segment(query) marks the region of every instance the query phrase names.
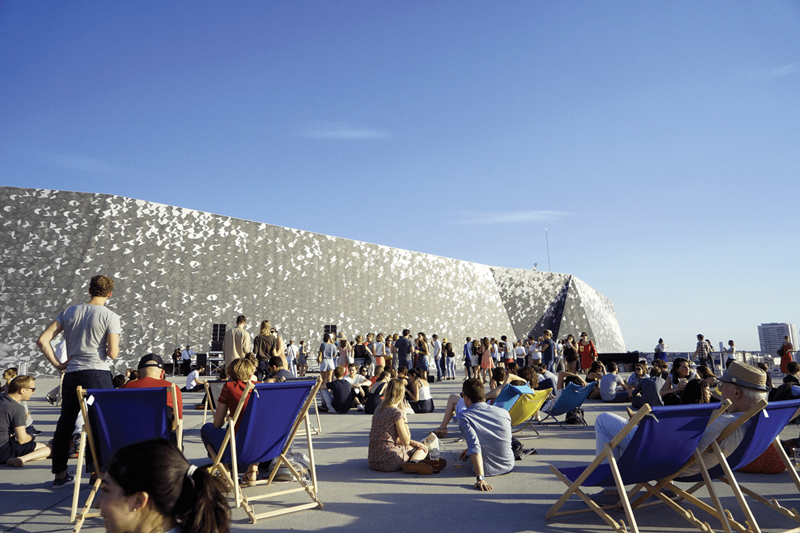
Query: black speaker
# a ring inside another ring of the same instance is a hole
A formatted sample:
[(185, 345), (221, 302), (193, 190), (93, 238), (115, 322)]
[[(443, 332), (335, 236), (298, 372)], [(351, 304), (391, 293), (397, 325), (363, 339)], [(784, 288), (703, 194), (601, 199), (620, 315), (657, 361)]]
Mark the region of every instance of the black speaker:
[(212, 324), (212, 342), (217, 341), (221, 343), (224, 339), (225, 334), (227, 329), (226, 324)]
[(324, 325), (324, 333), (329, 333), (334, 335), (335, 336), (337, 332), (337, 325)]
[(198, 353), (196, 356), (196, 363), (195, 368), (203, 367), (207, 369), (206, 370), (203, 374), (207, 374), (208, 369), (207, 360), (208, 362), (208, 357), (207, 353)]
[(223, 351), (223, 341), (212, 341), (210, 351), (220, 352)]

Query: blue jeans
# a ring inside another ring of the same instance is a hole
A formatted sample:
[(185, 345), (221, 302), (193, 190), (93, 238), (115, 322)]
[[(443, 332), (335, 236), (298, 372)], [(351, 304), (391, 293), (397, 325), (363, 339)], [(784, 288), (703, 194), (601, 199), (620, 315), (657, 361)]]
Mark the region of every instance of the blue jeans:
[(111, 371), (106, 370), (86, 370), (74, 372), (65, 373), (62, 388), (62, 410), (54, 434), (52, 452), (52, 473), (57, 474), (67, 470), (70, 442), (80, 410), (80, 406), (77, 396), (77, 387), (81, 386), (85, 389), (109, 389), (113, 388)]

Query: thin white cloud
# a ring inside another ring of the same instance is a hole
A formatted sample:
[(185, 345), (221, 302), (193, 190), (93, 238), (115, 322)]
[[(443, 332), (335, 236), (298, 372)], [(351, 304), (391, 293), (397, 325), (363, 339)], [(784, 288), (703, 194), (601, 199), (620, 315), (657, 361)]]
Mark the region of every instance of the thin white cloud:
[(385, 138), (391, 136), (386, 132), (348, 123), (326, 123), (315, 123), (300, 133), (301, 136), (317, 140), (341, 140), (345, 141), (352, 140), (375, 139)]
[(120, 174), (126, 171), (122, 168), (97, 158), (72, 154), (49, 153), (43, 155), (44, 160), (52, 166), (64, 169), (77, 171), (89, 174)]
[(767, 82), (779, 79), (793, 75), (797, 70), (797, 63), (792, 63), (767, 69), (756, 69), (751, 72), (751, 76), (758, 81)]
[(560, 211), (542, 211), (533, 210), (529, 211), (510, 211), (487, 214), (472, 212), (454, 212), (450, 214), (454, 217), (453, 222), (459, 224), (474, 225), (522, 224), (530, 222), (540, 222), (556, 220), (570, 215), (572, 213)]

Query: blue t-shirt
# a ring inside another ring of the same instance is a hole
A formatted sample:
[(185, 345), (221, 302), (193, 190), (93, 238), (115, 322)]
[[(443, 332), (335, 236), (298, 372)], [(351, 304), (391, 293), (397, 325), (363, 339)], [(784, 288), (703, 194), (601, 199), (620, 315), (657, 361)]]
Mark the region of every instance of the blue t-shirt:
[(395, 342), (395, 346), (397, 351), (398, 358), (407, 359), (412, 350), (412, 343), (410, 339), (402, 337)]
[(551, 339), (544, 339), (542, 347), (542, 361), (545, 365), (551, 363), (554, 359), (554, 355), (556, 350), (556, 346), (555, 342)]

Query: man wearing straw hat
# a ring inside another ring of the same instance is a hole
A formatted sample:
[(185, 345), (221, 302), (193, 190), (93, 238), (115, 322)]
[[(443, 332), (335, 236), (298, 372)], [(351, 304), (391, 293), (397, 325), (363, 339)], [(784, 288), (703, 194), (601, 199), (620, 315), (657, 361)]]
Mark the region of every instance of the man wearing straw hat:
[[(722, 396), (722, 401), (730, 400), (731, 404), (726, 413), (720, 416), (706, 428), (698, 446), (698, 450), (704, 450), (732, 423), (762, 399), (767, 400), (766, 373), (757, 367), (734, 361), (719, 380), (719, 386)], [(611, 441), (626, 424), (626, 420), (617, 415), (609, 413), (601, 413), (595, 421), (596, 441), (596, 451), (598, 455), (603, 451), (605, 444)], [(744, 423), (719, 443), (723, 455), (727, 457), (734, 451), (743, 439), (749, 425), (749, 421)], [(620, 458), (635, 433), (636, 428), (632, 429), (614, 450), (615, 457)], [(705, 468), (710, 469), (718, 463), (713, 456), (705, 455), (704, 460)], [(699, 473), (699, 467), (692, 465), (683, 474), (687, 476)], [(605, 489), (604, 496), (612, 498), (617, 497), (617, 490)]]

